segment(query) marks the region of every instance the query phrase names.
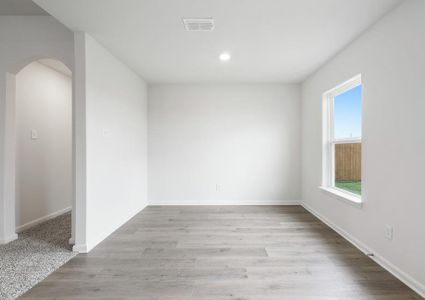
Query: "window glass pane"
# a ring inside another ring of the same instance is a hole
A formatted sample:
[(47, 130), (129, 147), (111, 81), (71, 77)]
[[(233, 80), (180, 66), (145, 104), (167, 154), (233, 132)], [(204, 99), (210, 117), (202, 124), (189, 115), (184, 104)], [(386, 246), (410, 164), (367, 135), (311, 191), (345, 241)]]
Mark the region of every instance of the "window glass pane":
[(361, 195), (361, 143), (350, 143), (346, 144), (335, 144), (335, 187), (360, 195)]
[(362, 94), (362, 86), (360, 85), (334, 97), (334, 139), (353, 138), (361, 138), (361, 116)]

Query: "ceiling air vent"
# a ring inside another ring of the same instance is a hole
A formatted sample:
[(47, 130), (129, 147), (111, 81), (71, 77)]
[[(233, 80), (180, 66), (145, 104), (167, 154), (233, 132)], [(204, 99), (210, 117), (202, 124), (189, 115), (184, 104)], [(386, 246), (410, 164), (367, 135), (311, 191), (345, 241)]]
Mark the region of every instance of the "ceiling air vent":
[(183, 18), (183, 22), (186, 30), (189, 31), (210, 31), (214, 30), (214, 22), (213, 18)]

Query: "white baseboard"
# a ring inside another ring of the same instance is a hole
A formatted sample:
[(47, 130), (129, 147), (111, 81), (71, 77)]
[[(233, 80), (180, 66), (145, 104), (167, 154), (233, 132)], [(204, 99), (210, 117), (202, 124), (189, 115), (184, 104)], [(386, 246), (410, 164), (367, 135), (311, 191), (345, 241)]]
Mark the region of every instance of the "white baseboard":
[(387, 260), (378, 253), (374, 251), (362, 242), (357, 239), (350, 234), (322, 215), (317, 212), (314, 208), (303, 202), (301, 202), (301, 206), (302, 206), (308, 211), (319, 219), (324, 223), (331, 228), (361, 251), (366, 254), (373, 253), (373, 256), (369, 257), (382, 267), (392, 274), (422, 297), (425, 298), (425, 286), (412, 277), (408, 274)]
[(8, 244), (8, 243), (13, 241), (17, 239), (18, 237), (18, 235), (17, 234), (13, 234), (13, 235), (0, 239), (0, 245)]
[(227, 206), (225, 205), (231, 206), (235, 206), (264, 205), (264, 206), (269, 205), (300, 205), (300, 201), (296, 200), (269, 201), (244, 201), (240, 202), (234, 201), (180, 201), (163, 201), (150, 201), (148, 205), (155, 206)]
[(47, 221), (63, 214), (68, 212), (72, 210), (72, 207), (68, 207), (61, 210), (54, 212), (50, 214), (37, 219), (29, 222), (23, 225), (16, 227), (16, 232), (19, 233), (34, 226)]
[(72, 248), (73, 253), (74, 252), (81, 253), (89, 253), (88, 248), (86, 244), (83, 244), (79, 245), (75, 244)]
[(73, 251), (76, 252), (83, 253), (87, 253), (89, 252), (105, 239), (109, 236), (115, 231), (126, 223), (132, 218), (145, 208), (148, 205), (144, 205), (143, 207), (130, 214), (130, 215), (123, 219), (123, 221), (122, 221), (111, 228), (109, 228), (96, 236), (92, 241), (89, 241), (85, 244), (75, 244), (73, 247)]

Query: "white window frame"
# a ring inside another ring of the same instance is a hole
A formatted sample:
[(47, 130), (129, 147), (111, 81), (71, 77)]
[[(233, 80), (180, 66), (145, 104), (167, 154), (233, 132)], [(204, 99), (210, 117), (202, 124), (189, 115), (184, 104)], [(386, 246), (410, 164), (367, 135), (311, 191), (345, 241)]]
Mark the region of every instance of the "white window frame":
[(334, 101), (335, 97), (343, 93), (360, 85), (362, 85), (361, 74), (360, 74), (328, 91), (323, 94), (323, 155), (322, 159), (323, 163), (322, 174), (322, 185), (319, 187), (326, 192), (329, 193), (339, 199), (346, 201), (351, 204), (361, 206), (362, 202), (362, 198), (361, 196), (339, 188), (335, 187), (335, 145), (339, 144), (354, 143), (361, 143), (361, 137), (338, 139), (334, 138)]

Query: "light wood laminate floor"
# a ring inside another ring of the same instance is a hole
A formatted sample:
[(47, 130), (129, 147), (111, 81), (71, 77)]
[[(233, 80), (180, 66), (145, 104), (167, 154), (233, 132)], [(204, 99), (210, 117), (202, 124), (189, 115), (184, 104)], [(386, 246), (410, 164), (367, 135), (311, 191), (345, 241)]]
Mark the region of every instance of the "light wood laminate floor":
[(52, 274), (22, 297), (24, 299), (127, 299), (180, 300), (184, 299), (211, 300), (237, 299), (310, 300), (386, 299), (391, 300), (422, 299), (402, 283), (301, 207), (297, 206), (149, 206), (88, 254), (80, 254)]

